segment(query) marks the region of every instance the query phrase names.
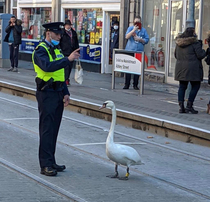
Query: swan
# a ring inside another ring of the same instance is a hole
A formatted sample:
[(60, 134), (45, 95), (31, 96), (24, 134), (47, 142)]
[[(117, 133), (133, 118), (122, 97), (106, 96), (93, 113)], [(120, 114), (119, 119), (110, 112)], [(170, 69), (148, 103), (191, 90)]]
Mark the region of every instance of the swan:
[[(114, 178), (118, 178), (124, 180), (128, 180), (129, 172), (129, 167), (133, 165), (139, 165), (143, 164), (141, 160), (141, 158), (137, 151), (133, 148), (125, 145), (117, 144), (114, 141), (114, 129), (116, 122), (116, 108), (114, 103), (115, 102), (107, 100), (109, 101), (104, 102), (102, 106), (100, 109), (106, 108), (110, 108), (112, 111), (112, 119), (110, 128), (109, 133), (107, 137), (106, 144), (106, 151), (107, 157), (115, 163), (115, 175), (110, 176), (106, 176), (109, 177)], [(123, 165), (127, 167), (127, 171), (125, 177), (119, 177), (118, 174), (118, 166), (119, 164)]]

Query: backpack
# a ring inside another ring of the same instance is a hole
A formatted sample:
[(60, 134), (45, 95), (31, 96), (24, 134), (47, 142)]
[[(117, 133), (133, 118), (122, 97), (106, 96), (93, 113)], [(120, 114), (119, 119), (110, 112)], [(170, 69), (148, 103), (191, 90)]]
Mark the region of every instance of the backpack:
[(206, 64), (209, 65), (210, 65), (210, 49), (208, 48), (206, 52), (207, 54), (206, 58), (205, 59)]

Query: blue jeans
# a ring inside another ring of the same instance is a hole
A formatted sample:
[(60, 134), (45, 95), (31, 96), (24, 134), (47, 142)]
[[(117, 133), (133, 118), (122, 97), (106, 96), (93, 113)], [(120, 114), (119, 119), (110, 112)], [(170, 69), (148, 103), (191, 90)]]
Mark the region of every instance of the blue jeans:
[[(199, 81), (190, 81), (192, 88), (191, 89), (189, 96), (188, 101), (193, 102), (194, 102), (194, 101), (199, 89), (200, 89), (200, 86), (201, 82)], [(189, 81), (179, 81), (178, 99), (179, 103), (180, 102), (184, 101), (185, 94), (186, 88), (187, 90), (188, 83)]]

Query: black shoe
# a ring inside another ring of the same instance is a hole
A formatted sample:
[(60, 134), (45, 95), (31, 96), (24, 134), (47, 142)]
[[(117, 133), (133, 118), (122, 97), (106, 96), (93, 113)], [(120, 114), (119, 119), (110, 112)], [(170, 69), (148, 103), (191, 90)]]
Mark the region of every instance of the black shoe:
[(184, 105), (184, 102), (183, 101), (179, 101), (179, 107), (180, 105), (179, 113), (186, 113)]
[(61, 172), (66, 169), (66, 166), (65, 165), (61, 165), (53, 164), (52, 167), (54, 170), (55, 168), (57, 172)]
[(126, 85), (122, 88), (125, 89), (129, 89), (129, 86)]
[(198, 111), (193, 108), (193, 102), (188, 101), (187, 103), (186, 110), (185, 108), (186, 113), (198, 114)]
[(136, 90), (138, 90), (140, 89), (136, 86), (132, 87)]
[(40, 173), (47, 176), (56, 176), (57, 175), (57, 171), (51, 167), (43, 167), (45, 168), (41, 168), (41, 172)]

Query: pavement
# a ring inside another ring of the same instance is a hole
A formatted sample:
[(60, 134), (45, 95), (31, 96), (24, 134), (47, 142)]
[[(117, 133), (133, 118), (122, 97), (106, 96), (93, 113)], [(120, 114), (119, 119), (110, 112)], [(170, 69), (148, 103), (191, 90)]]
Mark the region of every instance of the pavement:
[[(209, 131), (209, 127), (210, 123), (209, 116), (206, 112), (206, 105), (209, 101), (210, 97), (209, 87), (204, 84), (201, 88), (195, 101), (195, 108), (200, 112), (197, 114), (178, 114), (177, 96), (178, 86), (168, 84), (145, 81), (144, 95), (140, 96), (138, 91), (134, 90), (131, 86), (129, 90), (123, 90), (124, 82), (124, 78), (120, 77), (116, 77), (116, 89), (111, 90), (111, 74), (101, 74), (85, 71), (84, 74), (84, 81), (82, 85), (77, 84), (74, 80), (74, 70), (72, 70), (69, 89), (72, 98), (100, 105), (107, 100), (111, 100), (115, 102), (117, 109), (123, 110), (132, 113), (139, 114), (156, 119), (163, 119), (172, 122), (198, 128), (202, 130)], [(128, 198), (132, 197), (131, 201), (139, 201), (141, 196), (142, 201), (180, 201), (208, 201), (199, 196), (195, 197), (194, 195), (170, 186), (162, 182), (157, 182), (153, 179), (143, 175), (132, 177), (127, 186), (119, 181), (114, 181), (101, 177), (101, 173), (106, 173), (108, 169), (113, 170), (113, 163), (107, 163), (100, 159), (91, 157), (85, 153), (81, 155), (80, 151), (70, 147), (63, 149), (63, 145), (59, 143), (57, 150), (58, 159), (63, 159), (64, 163), (72, 169), (60, 174), (56, 182), (51, 178), (44, 177), (39, 175), (42, 179), (48, 181), (48, 185), (52, 183), (68, 191), (89, 201), (118, 201), (127, 202)], [(33, 127), (36, 128), (36, 133), (31, 133), (32, 129), (25, 132), (21, 127), (18, 129), (11, 124), (7, 124), (0, 122), (1, 134), (0, 138), (3, 143), (0, 148), (0, 171), (1, 175), (0, 192), (0, 201), (4, 202), (9, 201), (26, 201), (25, 198), (31, 198), (27, 201), (68, 201), (65, 197), (55, 194), (48, 189), (45, 189), (36, 182), (31, 181), (32, 176), (27, 177), (23, 175), (19, 175), (7, 166), (12, 162), (24, 172), (30, 171), (36, 177), (38, 168), (36, 156), (37, 152), (38, 138), (38, 127), (32, 123)], [(209, 163), (202, 163), (203, 159), (195, 161), (194, 157), (190, 160), (192, 164), (185, 163), (192, 157), (180, 156), (175, 153), (172, 161), (170, 159), (174, 151), (166, 153), (164, 149), (159, 155), (160, 159), (154, 158), (151, 162), (151, 155), (146, 158), (148, 146), (141, 149), (147, 151), (142, 154), (146, 162), (145, 167), (141, 169), (145, 172), (154, 166), (153, 175), (162, 177), (166, 176), (174, 180), (183, 178), (183, 185), (185, 181), (191, 185), (197, 184), (199, 180), (201, 185), (200, 189), (204, 190), (206, 195), (209, 195), (208, 191), (209, 183), (208, 175)], [(35, 73), (31, 62), (20, 61), (19, 66), (19, 72), (8, 72), (6, 68), (0, 68), (0, 82), (2, 81), (35, 89)], [(75, 132), (75, 137), (70, 140), (77, 140), (79, 134), (84, 138), (90, 138), (90, 129), (85, 129), (88, 133), (83, 137), (83, 133)], [(166, 165), (170, 165), (178, 168), (177, 172), (168, 172)], [(71, 124), (70, 128), (75, 127), (75, 131), (80, 127), (74, 123), (66, 123)], [(152, 150), (156, 156), (158, 152), (152, 147)], [(12, 112), (21, 115), (21, 111), (14, 111)], [(31, 111), (25, 109), (25, 113), (31, 114)], [(205, 165), (205, 172), (200, 172), (200, 168), (204, 169)], [(187, 176), (175, 177), (181, 175), (182, 172)], [(190, 177), (197, 175), (196, 180)], [(162, 158), (165, 154), (169, 159)], [(193, 172), (189, 178), (189, 171)], [(90, 148), (87, 151), (94, 153)], [(71, 162), (75, 163), (71, 168)], [(162, 169), (156, 169), (158, 165)], [(96, 137), (92, 134), (95, 142)], [(3, 111), (3, 104), (0, 111)], [(102, 150), (105, 151), (103, 147), (98, 152)], [(5, 158), (8, 162), (4, 163)], [(196, 168), (191, 167), (195, 164)], [(201, 180), (206, 179), (205, 183)], [(129, 190), (127, 193), (124, 188)], [(165, 163), (161, 163), (164, 159)], [(196, 186), (195, 190), (199, 189)], [(188, 182), (186, 178), (191, 181)], [(100, 190), (107, 190), (103, 192)], [(184, 147), (187, 147), (185, 143)], [(188, 166), (187, 168), (182, 166)]]
[[(177, 97), (178, 85), (174, 84), (174, 85), (149, 81), (145, 81), (144, 86), (144, 95), (139, 95), (139, 91), (134, 90), (132, 86), (127, 90), (123, 90), (124, 82), (124, 77), (115, 77), (116, 86), (114, 90), (111, 89), (112, 75), (110, 74), (101, 74), (92, 72), (84, 71), (84, 80), (82, 85), (77, 84), (74, 80), (74, 70), (73, 68), (70, 78), (70, 84), (69, 90), (72, 98), (101, 105), (104, 101), (109, 100), (114, 101), (116, 108), (131, 113), (141, 114), (143, 116), (167, 121), (179, 124), (183, 126), (195, 128), (205, 131), (210, 139), (210, 134), (209, 127), (210, 123), (209, 116), (206, 112), (207, 105), (210, 98), (210, 87), (205, 83), (203, 83), (194, 103), (194, 108), (200, 112), (197, 114), (178, 114), (179, 107), (177, 101)], [(34, 83), (35, 74), (32, 63), (25, 61), (19, 61), (19, 73), (12, 72), (8, 72), (6, 68), (0, 68), (0, 81), (8, 82), (19, 85), (35, 89), (35, 81)]]

